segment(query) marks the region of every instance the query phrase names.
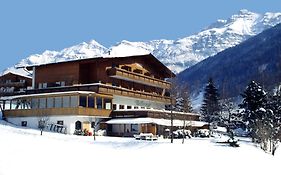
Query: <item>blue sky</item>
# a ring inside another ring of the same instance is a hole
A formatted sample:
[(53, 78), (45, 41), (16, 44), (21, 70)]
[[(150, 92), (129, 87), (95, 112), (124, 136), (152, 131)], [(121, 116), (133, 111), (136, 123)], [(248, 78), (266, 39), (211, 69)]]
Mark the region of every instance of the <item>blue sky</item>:
[(156, 39), (175, 39), (187, 36), (199, 31), (218, 19), (225, 19), (236, 13), (241, 9), (247, 9), (254, 12), (264, 13), (268, 11), (275, 12), (281, 12), (281, 1), (277, 0), (182, 0), (80, 0), (0, 0), (0, 44), (1, 58), (0, 71), (15, 64), (22, 59), (32, 54), (41, 53), (46, 50), (59, 50), (86, 41), (94, 39), (103, 45), (108, 47), (122, 40), (137, 41), (146, 41)]

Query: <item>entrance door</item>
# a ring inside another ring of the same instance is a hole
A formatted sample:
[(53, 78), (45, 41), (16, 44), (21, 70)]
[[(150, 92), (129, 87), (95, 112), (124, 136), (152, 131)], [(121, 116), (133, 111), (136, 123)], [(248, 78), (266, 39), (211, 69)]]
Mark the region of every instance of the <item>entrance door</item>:
[(82, 129), (82, 125), (81, 121), (76, 121), (75, 124), (75, 130), (81, 130)]

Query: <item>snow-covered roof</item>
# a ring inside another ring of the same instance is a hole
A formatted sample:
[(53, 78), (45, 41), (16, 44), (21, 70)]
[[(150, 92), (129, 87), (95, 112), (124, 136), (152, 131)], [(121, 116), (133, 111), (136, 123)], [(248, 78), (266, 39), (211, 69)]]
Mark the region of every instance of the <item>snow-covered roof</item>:
[(45, 93), (35, 94), (25, 95), (9, 96), (1, 97), (0, 100), (11, 100), (21, 98), (31, 97), (38, 96), (43, 96), (58, 95), (73, 94), (82, 94), (87, 95), (92, 94), (96, 94), (95, 92), (89, 91), (68, 91), (66, 92), (61, 92)]
[(10, 70), (8, 71), (3, 73), (2, 76), (6, 75), (11, 73), (12, 74), (20, 76), (27, 78), (32, 79), (32, 77), (25, 74), (24, 74)]
[[(171, 120), (166, 119), (150, 118), (146, 117), (148, 118), (115, 118), (110, 120), (105, 123), (110, 124), (146, 124), (151, 123), (159, 125), (167, 126), (171, 126)], [(185, 125), (188, 126), (201, 127), (206, 124), (207, 124), (206, 122), (196, 121), (185, 121)], [(182, 126), (184, 125), (184, 121), (182, 120), (173, 120), (173, 126)]]

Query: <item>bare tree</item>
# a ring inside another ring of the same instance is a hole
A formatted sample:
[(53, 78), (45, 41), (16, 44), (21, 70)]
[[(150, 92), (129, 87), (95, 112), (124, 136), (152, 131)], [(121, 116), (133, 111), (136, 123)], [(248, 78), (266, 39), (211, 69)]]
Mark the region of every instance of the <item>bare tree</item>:
[(91, 117), (90, 121), (91, 119), (91, 127), (93, 128), (93, 132), (94, 140), (96, 140), (96, 129), (97, 127), (100, 123), (100, 121), (97, 121), (97, 118), (95, 117), (93, 122)]
[[(186, 112), (184, 113), (192, 112), (192, 106), (190, 100), (188, 88), (188, 86), (186, 83), (178, 88), (178, 91), (176, 103), (176, 110), (180, 112)], [(186, 118), (184, 118), (183, 127), (182, 134), (183, 132), (183, 138), (182, 143), (184, 143), (184, 140), (186, 136), (185, 132), (186, 122)]]
[(46, 127), (47, 127), (49, 119), (49, 117), (40, 117), (38, 121), (38, 127), (40, 130), (41, 137), (43, 134), (43, 132)]
[(170, 92), (170, 105), (169, 103), (170, 117), (171, 122), (170, 133), (171, 143), (173, 143), (174, 136), (173, 131), (173, 123), (174, 117), (173, 110), (175, 110), (176, 102), (176, 98), (178, 94), (178, 83), (176, 78), (172, 77), (170, 80), (171, 85)]

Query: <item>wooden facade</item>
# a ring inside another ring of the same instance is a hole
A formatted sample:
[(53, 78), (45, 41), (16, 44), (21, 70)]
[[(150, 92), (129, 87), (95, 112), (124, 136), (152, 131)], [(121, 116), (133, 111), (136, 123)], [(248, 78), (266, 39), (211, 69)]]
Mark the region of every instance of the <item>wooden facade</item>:
[[(17, 118), (23, 120), (36, 117), (49, 116), (55, 120), (65, 117), (69, 118), (67, 127), (72, 127), (71, 131), (74, 131), (73, 124), (75, 123), (75, 129), (80, 128), (90, 130), (91, 126), (92, 118), (105, 119), (121, 117), (125, 118), (128, 117), (144, 117), (170, 119), (170, 114), (163, 110), (166, 104), (170, 104), (171, 100), (169, 94), (171, 84), (165, 80), (175, 76), (172, 72), (152, 55), (138, 55), (140, 56), (92, 58), (27, 67), (28, 70), (33, 71), (32, 89), (25, 89), (24, 95), (16, 96), (9, 98), (1, 98), (1, 102), (3, 106), (3, 112), (4, 116), (12, 121)], [(141, 126), (140, 132), (148, 132), (156, 134), (164, 128), (152, 123)], [(173, 113), (174, 119), (183, 120), (199, 120), (199, 115), (188, 113)], [(22, 83), (12, 81), (15, 87), (22, 87)], [(116, 110), (113, 106), (117, 107), (118, 104), (118, 109), (133, 109), (131, 110)], [(31, 87), (31, 79), (25, 84)], [(152, 108), (160, 110), (139, 110), (142, 109), (150, 109)], [(126, 133), (128, 129), (125, 125), (123, 129)], [(80, 127), (76, 127), (77, 122)], [(74, 119), (69, 119), (74, 116)]]
[(35, 109), (37, 110), (31, 109), (25, 109), (5, 110), (4, 112), (4, 116), (15, 117), (24, 117), (39, 116), (37, 117), (44, 116), (50, 116), (69, 115), (76, 115), (77, 117), (82, 116), (90, 116), (109, 117), (111, 113), (111, 110), (100, 109), (86, 108), (80, 107), (76, 107), (74, 108), (60, 108), (40, 109)]
[(28, 88), (32, 86), (32, 78), (27, 76), (23, 76), (15, 73), (10, 72), (1, 76), (0, 77), (0, 96), (4, 96), (17, 94), (21, 94), (25, 92)]
[(137, 73), (127, 70), (120, 68), (116, 68), (116, 67), (114, 68), (109, 68), (107, 71), (109, 76), (118, 79), (125, 80), (133, 82), (137, 82), (137, 83), (146, 85), (160, 88), (165, 89), (170, 89), (170, 87), (171, 87), (169, 82), (158, 79), (155, 78), (144, 74)]
[(27, 69), (35, 71), (35, 80), (34, 89), (26, 91), (28, 94), (37, 93), (56, 92), (72, 90), (87, 90), (102, 94), (113, 95), (117, 95), (148, 100), (155, 101), (167, 104), (170, 102), (169, 97), (167, 92), (171, 87), (169, 82), (165, 81), (165, 79), (175, 76), (169, 69), (156, 59), (152, 54), (147, 55), (123, 57), (103, 58), (99, 58), (87, 59), (43, 65), (32, 67), (27, 67)]

